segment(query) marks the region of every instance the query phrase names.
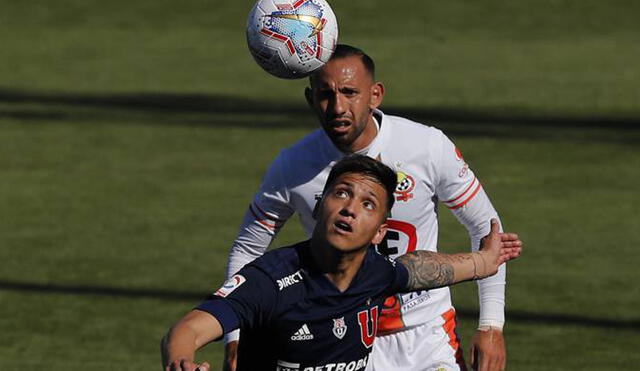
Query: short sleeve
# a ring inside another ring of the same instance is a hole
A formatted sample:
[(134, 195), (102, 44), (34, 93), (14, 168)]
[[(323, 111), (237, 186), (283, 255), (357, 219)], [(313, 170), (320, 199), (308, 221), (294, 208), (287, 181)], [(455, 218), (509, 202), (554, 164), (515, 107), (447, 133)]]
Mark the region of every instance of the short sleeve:
[(390, 288), (390, 294), (394, 294), (400, 292), (405, 292), (407, 289), (409, 277), (409, 273), (407, 269), (403, 264), (395, 262), (390, 262), (393, 266), (392, 272), (394, 276)]
[(277, 299), (275, 287), (269, 276), (261, 270), (252, 265), (248, 265), (230, 278), (210, 298), (195, 308), (204, 311), (214, 316), (220, 323), (225, 334), (238, 328), (252, 328), (259, 327), (270, 318)]

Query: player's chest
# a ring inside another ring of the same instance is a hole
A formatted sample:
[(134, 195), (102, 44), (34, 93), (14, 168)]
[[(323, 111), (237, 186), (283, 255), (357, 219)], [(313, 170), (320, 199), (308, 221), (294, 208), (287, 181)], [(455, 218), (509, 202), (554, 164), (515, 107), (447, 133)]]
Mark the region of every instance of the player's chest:
[(335, 369), (340, 366), (351, 370), (364, 370), (375, 339), (380, 308), (380, 299), (375, 305), (370, 301), (366, 301), (352, 309), (344, 310), (333, 308), (329, 305), (325, 305), (309, 302), (303, 300), (298, 305), (279, 314), (273, 325), (277, 330), (277, 347), (279, 355), (278, 362), (290, 365), (290, 369), (302, 371), (308, 367), (313, 367), (313, 370)]

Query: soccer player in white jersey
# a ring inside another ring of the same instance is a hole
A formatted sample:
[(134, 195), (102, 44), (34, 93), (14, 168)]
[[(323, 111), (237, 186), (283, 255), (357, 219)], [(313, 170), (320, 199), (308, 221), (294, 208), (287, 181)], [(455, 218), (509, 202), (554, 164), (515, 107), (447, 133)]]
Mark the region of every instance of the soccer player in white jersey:
[[(398, 185), (395, 193), (396, 201), (388, 221), (387, 239), (377, 247), (379, 251), (393, 258), (416, 249), (435, 251), (438, 231), (438, 201), (442, 202), (469, 231), (472, 250), (478, 249), (480, 239), (488, 233), (489, 220), (498, 216), (479, 181), (464, 160), (459, 150), (440, 130), (399, 117), (386, 115), (378, 109), (384, 97), (384, 85), (376, 81), (374, 62), (361, 50), (345, 45), (338, 45), (330, 61), (310, 78), (310, 87), (305, 90), (306, 99), (319, 119), (321, 127), (291, 147), (283, 150), (270, 166), (258, 191), (246, 214), (230, 253), (227, 273), (229, 278), (245, 265), (264, 253), (284, 223), (297, 211), (307, 233), (311, 233), (315, 224), (312, 213), (332, 166), (346, 154), (357, 153), (378, 159), (395, 170), (398, 176)], [(367, 370), (466, 370), (459, 341), (455, 331), (455, 315), (448, 287), (432, 290), (398, 295), (387, 299), (379, 324), (377, 337)], [(472, 341), (471, 360), (482, 371), (503, 370), (506, 362), (506, 353), (502, 329), (504, 323), (505, 269), (504, 264), (495, 276), (479, 281), (480, 315), (478, 330)], [(227, 345), (229, 367), (233, 370), (236, 342), (232, 341)]]

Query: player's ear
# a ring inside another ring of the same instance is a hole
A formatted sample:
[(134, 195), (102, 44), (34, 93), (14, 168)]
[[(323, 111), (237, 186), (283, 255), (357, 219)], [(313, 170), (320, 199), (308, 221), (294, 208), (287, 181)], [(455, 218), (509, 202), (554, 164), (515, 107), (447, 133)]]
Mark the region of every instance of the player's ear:
[(307, 102), (310, 107), (313, 107), (313, 92), (311, 88), (310, 87), (306, 87), (304, 92), (305, 96)]
[(370, 109), (374, 109), (378, 108), (381, 104), (382, 103), (385, 91), (385, 88), (382, 82), (376, 82), (371, 86), (370, 103)]
[(381, 224), (373, 238), (371, 242), (374, 245), (380, 244), (383, 240), (386, 234), (387, 230), (387, 226), (386, 222)]

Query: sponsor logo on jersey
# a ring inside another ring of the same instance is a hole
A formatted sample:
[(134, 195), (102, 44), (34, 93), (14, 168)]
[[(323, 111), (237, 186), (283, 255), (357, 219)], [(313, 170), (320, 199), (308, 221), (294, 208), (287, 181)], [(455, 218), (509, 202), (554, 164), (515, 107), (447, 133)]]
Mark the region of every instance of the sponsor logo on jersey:
[(304, 325), (291, 336), (291, 340), (296, 341), (301, 341), (310, 340), (314, 339), (314, 337), (311, 333), (307, 325), (308, 324), (302, 324)]
[(416, 227), (409, 223), (403, 221), (392, 219), (387, 219), (387, 232), (382, 242), (376, 246), (379, 253), (387, 257), (393, 258), (406, 253), (414, 251), (417, 247), (417, 236)]
[(282, 291), (283, 289), (300, 282), (303, 280), (303, 277), (300, 270), (298, 270), (298, 271), (292, 274), (277, 280), (279, 291)]
[(417, 291), (405, 294), (401, 294), (400, 296), (402, 304), (402, 311), (406, 311), (426, 301), (430, 298), (430, 294), (428, 290), (424, 290), (420, 291)]
[(464, 163), (461, 169), (458, 174), (459, 177), (462, 178), (467, 175), (467, 174), (469, 170), (469, 165), (466, 163)]
[(278, 360), (276, 371), (351, 371), (364, 370), (367, 364), (368, 359), (368, 355), (356, 361), (346, 362), (329, 363), (322, 365), (301, 368), (301, 364), (282, 361)]
[(397, 174), (397, 184), (395, 192), (396, 197), (396, 201), (400, 201), (407, 202), (413, 198), (413, 191), (415, 187), (415, 181), (412, 176), (404, 172), (398, 171)]
[(469, 165), (466, 163), (460, 150), (456, 147), (455, 150), (456, 160), (460, 162), (462, 162), (463, 165), (458, 174), (458, 176), (462, 178), (463, 177), (468, 174), (469, 169)]
[(279, 360), (277, 362), (277, 366), (276, 371), (299, 371), (300, 367), (300, 363), (295, 363)]
[(347, 331), (347, 327), (345, 322), (344, 317), (342, 317), (337, 319), (333, 319), (333, 330), (332, 328), (333, 333), (338, 339), (342, 339), (345, 335)]
[(222, 287), (217, 290), (214, 295), (222, 297), (225, 297), (230, 294), (236, 289), (243, 284), (246, 280), (242, 275), (236, 274), (229, 279), (224, 283)]

